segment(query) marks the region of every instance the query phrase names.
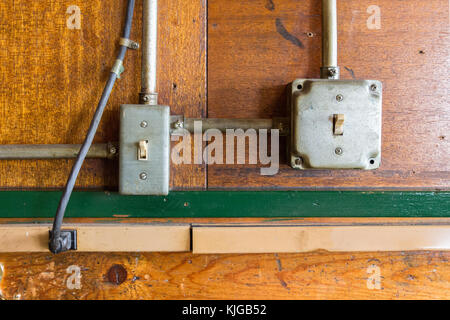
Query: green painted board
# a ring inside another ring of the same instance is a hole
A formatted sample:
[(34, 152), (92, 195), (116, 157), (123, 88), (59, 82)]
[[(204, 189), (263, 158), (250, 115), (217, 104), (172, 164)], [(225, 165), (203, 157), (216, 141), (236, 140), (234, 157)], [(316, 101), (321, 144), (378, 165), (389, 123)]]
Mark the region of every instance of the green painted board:
[[(207, 191), (205, 192), (173, 192), (168, 196), (164, 197), (144, 196), (123, 196), (116, 193), (102, 192), (74, 192), (66, 213), (66, 217), (74, 217), (105, 218), (123, 216), (145, 218), (208, 217), (225, 217), (229, 218), (248, 217), (277, 217), (281, 218), (298, 217), (450, 217), (450, 192), (374, 192), (340, 191), (246, 191), (239, 192), (219, 191)], [(0, 218), (52, 218), (55, 213), (61, 193), (54, 191), (2, 191), (0, 195)]]

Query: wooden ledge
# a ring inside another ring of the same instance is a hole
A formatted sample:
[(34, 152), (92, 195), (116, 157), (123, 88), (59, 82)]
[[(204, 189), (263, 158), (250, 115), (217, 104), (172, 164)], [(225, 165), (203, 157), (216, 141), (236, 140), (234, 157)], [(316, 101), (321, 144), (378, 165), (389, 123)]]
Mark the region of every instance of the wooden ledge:
[(416, 225), (406, 226), (362, 225), (344, 226), (340, 225), (332, 226), (217, 226), (205, 225), (194, 227), (192, 232), (193, 242), (193, 253), (200, 254), (245, 253), (296, 253), (320, 250), (349, 252), (358, 251), (405, 251), (428, 250), (450, 250), (450, 225)]
[[(63, 229), (77, 229), (78, 247), (79, 252), (190, 252), (190, 225), (135, 224), (65, 224)], [(8, 225), (0, 225), (0, 252), (48, 252), (48, 243), (50, 224), (34, 225), (10, 224)]]

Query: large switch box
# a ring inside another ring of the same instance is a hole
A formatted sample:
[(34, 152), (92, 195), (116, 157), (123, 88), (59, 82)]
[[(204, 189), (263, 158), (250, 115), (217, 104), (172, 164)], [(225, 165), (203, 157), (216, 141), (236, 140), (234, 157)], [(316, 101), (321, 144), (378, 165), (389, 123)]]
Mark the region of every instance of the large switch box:
[(382, 114), (382, 83), (375, 80), (340, 80), (318, 79), (314, 80), (298, 79), (292, 83), (288, 98), (288, 107), (290, 108), (291, 122), (290, 150), (289, 154), (291, 166), (296, 169), (357, 169), (370, 170), (378, 168), (381, 162)]

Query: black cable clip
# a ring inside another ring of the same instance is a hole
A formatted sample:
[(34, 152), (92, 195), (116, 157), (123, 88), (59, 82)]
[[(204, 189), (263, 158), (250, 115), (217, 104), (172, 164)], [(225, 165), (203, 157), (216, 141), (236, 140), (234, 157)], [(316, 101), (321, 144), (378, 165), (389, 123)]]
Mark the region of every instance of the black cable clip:
[(61, 230), (59, 237), (55, 238), (53, 237), (53, 233), (50, 229), (49, 234), (49, 249), (52, 253), (57, 254), (64, 252), (73, 250), (76, 251), (77, 249), (77, 230)]

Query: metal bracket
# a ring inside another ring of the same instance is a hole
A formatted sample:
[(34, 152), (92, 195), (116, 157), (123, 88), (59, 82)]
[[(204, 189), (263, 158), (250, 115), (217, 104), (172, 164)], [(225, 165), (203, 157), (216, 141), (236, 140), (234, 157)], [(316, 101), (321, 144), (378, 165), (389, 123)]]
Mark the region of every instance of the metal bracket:
[(119, 43), (122, 46), (124, 46), (130, 49), (134, 50), (138, 50), (140, 47), (139, 43), (136, 42), (132, 40), (125, 38), (120, 38)]
[(111, 72), (116, 74), (118, 79), (120, 79), (121, 75), (124, 71), (125, 70), (123, 65), (123, 61), (119, 59), (117, 59), (114, 64), (112, 69)]

